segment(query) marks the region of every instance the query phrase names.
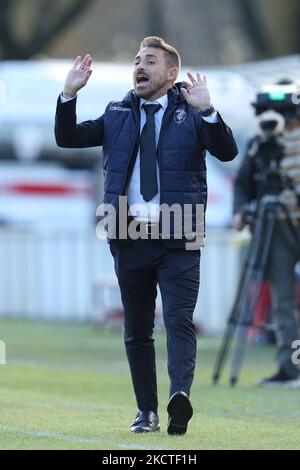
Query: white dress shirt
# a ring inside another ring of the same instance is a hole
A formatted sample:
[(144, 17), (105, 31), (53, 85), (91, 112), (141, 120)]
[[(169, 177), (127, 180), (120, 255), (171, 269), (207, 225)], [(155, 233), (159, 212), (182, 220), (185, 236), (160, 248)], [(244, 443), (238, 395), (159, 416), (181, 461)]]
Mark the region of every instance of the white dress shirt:
[[(159, 222), (160, 191), (160, 185), (158, 161), (156, 161), (156, 168), (158, 192), (150, 201), (145, 201), (140, 191), (140, 148), (138, 151), (135, 163), (130, 180), (125, 191), (128, 199), (129, 214), (137, 219), (137, 220), (149, 222)], [(161, 108), (155, 113), (155, 124), (156, 146), (158, 143), (161, 126), (164, 113), (168, 105), (168, 99), (167, 94), (154, 101), (147, 101), (143, 99), (140, 100), (140, 134), (146, 122), (146, 114), (142, 106), (144, 104), (160, 104)], [(202, 118), (207, 122), (214, 123), (219, 121), (216, 110), (211, 116)], [(75, 98), (66, 98), (61, 93), (61, 104)]]
[[(138, 149), (136, 160), (128, 186), (126, 189), (126, 194), (128, 198), (128, 203), (131, 215), (139, 220), (155, 222), (159, 220), (160, 189), (159, 168), (157, 160), (156, 163), (156, 168), (158, 192), (151, 200), (146, 202), (140, 192), (140, 149)], [(166, 94), (155, 101), (146, 101), (143, 99), (140, 100), (140, 134), (146, 122), (146, 114), (142, 106), (149, 104), (160, 104), (161, 108), (154, 114), (155, 122), (155, 128), (156, 146), (158, 143), (163, 116), (168, 104), (168, 98)]]

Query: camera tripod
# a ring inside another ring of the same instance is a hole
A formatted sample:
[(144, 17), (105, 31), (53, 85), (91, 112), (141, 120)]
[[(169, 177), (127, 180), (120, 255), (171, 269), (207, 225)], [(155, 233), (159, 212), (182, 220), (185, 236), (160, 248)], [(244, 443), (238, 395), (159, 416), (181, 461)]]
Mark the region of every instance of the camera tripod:
[(265, 275), (275, 223), (278, 213), (278, 209), (281, 208), (286, 216), (286, 221), (299, 243), (298, 234), (293, 224), (287, 209), (285, 205), (280, 202), (278, 194), (266, 194), (259, 201), (256, 221), (254, 231), (240, 279), (236, 296), (227, 324), (220, 349), (218, 353), (213, 373), (213, 384), (218, 382), (225, 364), (232, 343), (235, 338), (231, 368), (230, 381), (231, 386), (234, 386), (237, 382), (244, 358), (247, 340), (247, 335), (249, 327), (253, 325), (253, 319), (257, 302), (259, 296), (261, 285)]

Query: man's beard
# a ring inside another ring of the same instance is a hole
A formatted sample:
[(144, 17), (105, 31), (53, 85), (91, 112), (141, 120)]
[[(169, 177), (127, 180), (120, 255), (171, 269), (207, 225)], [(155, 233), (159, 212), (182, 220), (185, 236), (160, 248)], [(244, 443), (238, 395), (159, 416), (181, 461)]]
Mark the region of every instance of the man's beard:
[(165, 81), (158, 83), (152, 83), (150, 82), (149, 86), (146, 86), (145, 89), (141, 88), (140, 90), (136, 83), (135, 87), (135, 91), (137, 96), (146, 100), (151, 97), (157, 94), (161, 90), (163, 90), (166, 85), (167, 81), (165, 79)]

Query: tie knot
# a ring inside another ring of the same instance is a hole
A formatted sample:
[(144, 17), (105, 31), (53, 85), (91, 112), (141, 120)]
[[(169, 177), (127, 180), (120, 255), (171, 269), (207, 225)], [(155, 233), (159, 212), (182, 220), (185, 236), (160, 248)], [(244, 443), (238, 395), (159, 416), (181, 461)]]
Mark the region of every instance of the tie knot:
[(143, 104), (143, 110), (144, 108), (146, 114), (149, 115), (154, 115), (161, 107), (161, 105), (159, 104)]

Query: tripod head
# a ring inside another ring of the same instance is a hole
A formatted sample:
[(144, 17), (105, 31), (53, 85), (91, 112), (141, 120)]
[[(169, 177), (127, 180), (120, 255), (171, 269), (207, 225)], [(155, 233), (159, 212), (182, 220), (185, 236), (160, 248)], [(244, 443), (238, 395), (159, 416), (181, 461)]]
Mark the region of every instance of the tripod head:
[(256, 181), (259, 185), (258, 199), (261, 199), (265, 194), (279, 195), (286, 186), (287, 183), (280, 170), (280, 164), (284, 154), (284, 148), (280, 140), (279, 135), (272, 135), (265, 140), (261, 138), (257, 150), (256, 159), (262, 159), (257, 165), (259, 170), (255, 176)]
[(249, 225), (252, 230), (257, 220), (259, 208), (262, 204), (272, 205), (279, 204), (280, 200), (280, 196), (284, 189), (291, 188), (291, 181), (287, 176), (283, 175), (280, 168), (280, 164), (284, 154), (284, 148), (280, 138), (281, 133), (275, 133), (273, 128), (272, 134), (261, 133), (253, 142), (249, 150), (249, 154), (255, 161), (255, 172), (254, 177), (257, 189), (256, 199), (245, 205), (241, 211), (241, 216), (244, 224)]

